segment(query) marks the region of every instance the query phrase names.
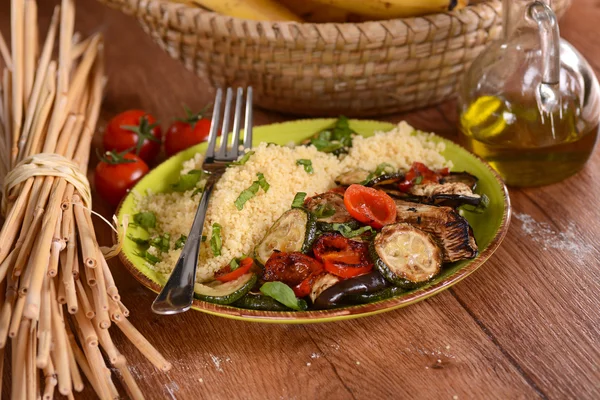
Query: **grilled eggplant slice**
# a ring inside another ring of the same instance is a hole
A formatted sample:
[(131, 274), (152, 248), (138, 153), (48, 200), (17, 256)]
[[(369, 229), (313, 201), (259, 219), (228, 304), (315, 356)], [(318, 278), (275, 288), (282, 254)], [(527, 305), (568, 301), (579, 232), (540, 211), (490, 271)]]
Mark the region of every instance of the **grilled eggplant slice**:
[(335, 179), (336, 184), (343, 186), (349, 186), (352, 184), (361, 184), (368, 187), (387, 185), (392, 185), (401, 182), (404, 178), (405, 174), (402, 172), (384, 172), (381, 174), (376, 175), (373, 173), (363, 169), (357, 168), (343, 173), (337, 177)]
[(343, 224), (347, 225), (353, 230), (358, 229), (360, 225), (359, 221), (354, 220), (345, 207), (343, 195), (332, 192), (327, 192), (307, 199), (305, 203), (305, 208), (316, 216), (317, 226), (321, 231), (333, 231), (333, 224)]
[(411, 225), (404, 223), (397, 223), (384, 226), (381, 232), (377, 234), (371, 245), (370, 252), (376, 268), (382, 276), (394, 285), (409, 289), (426, 282), (439, 273), (442, 263), (442, 251), (429, 234)]
[(311, 292), (309, 296), (313, 303), (316, 301), (316, 300), (324, 291), (338, 283), (341, 279), (334, 275), (326, 272), (319, 275), (314, 281), (312, 287)]
[(389, 195), (397, 199), (412, 202), (456, 208), (463, 205), (469, 205), (476, 208), (482, 205), (483, 198), (478, 194), (473, 193), (469, 186), (462, 182), (448, 182), (438, 184), (434, 183), (422, 185), (416, 185), (411, 188), (409, 192), (403, 192), (399, 190), (394, 186), (386, 186), (383, 190)]
[(364, 181), (370, 176), (370, 172), (364, 169), (357, 168), (343, 173), (339, 175), (335, 178), (335, 184), (342, 186), (349, 186), (353, 184), (359, 184)]
[(475, 191), (478, 181), (477, 177), (467, 172), (452, 172), (448, 175), (443, 177), (440, 181), (441, 184), (455, 182), (460, 182), (465, 184), (472, 190), (470, 191)]
[(324, 309), (337, 307), (343, 305), (357, 303), (348, 299), (352, 296), (377, 292), (390, 285), (379, 272), (375, 271), (370, 273), (356, 277), (344, 280), (332, 286), (321, 293), (314, 302), (315, 308)]
[(261, 265), (265, 265), (272, 253), (276, 250), (283, 252), (301, 252), (305, 253), (309, 251), (314, 240), (315, 240), (317, 231), (316, 222), (312, 214), (302, 209), (295, 208), (286, 212), (275, 222), (255, 249), (255, 258)]
[(430, 234), (442, 249), (444, 262), (452, 262), (461, 260), (474, 258), (478, 253), (478, 248), (471, 228), (467, 220), (450, 207), (441, 207), (410, 202), (399, 200), (395, 200), (397, 212), (397, 221), (407, 223), (413, 225)]

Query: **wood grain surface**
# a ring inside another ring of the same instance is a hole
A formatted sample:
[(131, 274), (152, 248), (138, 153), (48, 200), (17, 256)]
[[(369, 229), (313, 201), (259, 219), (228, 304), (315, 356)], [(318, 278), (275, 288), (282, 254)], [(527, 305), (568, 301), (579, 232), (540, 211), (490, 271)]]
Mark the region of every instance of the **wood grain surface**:
[[(600, 214), (597, 207), (600, 196), (600, 153), (597, 149), (583, 172), (559, 184), (534, 189), (510, 190), (514, 213), (512, 223), (503, 245), (480, 270), (448, 291), (410, 307), (362, 319), (341, 322), (302, 326), (258, 324), (229, 320), (192, 311), (174, 317), (155, 316), (149, 309), (154, 295), (134, 281), (117, 260), (110, 262), (124, 302), (131, 311), (130, 321), (174, 364), (168, 375), (155, 370), (117, 330), (111, 329), (116, 344), (130, 362), (132, 371), (148, 399), (578, 399), (600, 399)], [(163, 124), (181, 113), (183, 103), (197, 110), (213, 99), (213, 90), (156, 46), (134, 20), (91, 0), (79, 0), (76, 28), (84, 34), (100, 31), (105, 35), (108, 84), (94, 146), (98, 146), (107, 119), (128, 108), (142, 108), (156, 114)], [(600, 68), (600, 3), (596, 0), (576, 0), (561, 22), (562, 35), (579, 49), (598, 73)], [(405, 119), (418, 128), (456, 138), (455, 104), (451, 103), (405, 115), (384, 116), (380, 119), (396, 122)], [(256, 110), (255, 125), (287, 120), (287, 116)], [(9, 0), (0, 0), (0, 28), (6, 36), (9, 30)], [(43, 24), (47, 24), (55, 0), (39, 1)], [(110, 243), (110, 231), (100, 223), (95, 225), (101, 242)], [(109, 217), (113, 210), (95, 197), (95, 209)], [(93, 398), (93, 393), (88, 387), (75, 398)], [(9, 379), (3, 379), (3, 396), (8, 399)]]

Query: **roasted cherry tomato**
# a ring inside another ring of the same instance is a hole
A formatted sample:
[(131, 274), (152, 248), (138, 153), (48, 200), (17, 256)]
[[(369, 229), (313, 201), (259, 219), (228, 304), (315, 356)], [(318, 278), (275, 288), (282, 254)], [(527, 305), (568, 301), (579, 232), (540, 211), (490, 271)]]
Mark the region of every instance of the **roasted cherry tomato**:
[(340, 234), (336, 233), (325, 233), (317, 239), (313, 247), (313, 251), (316, 258), (322, 262), (326, 271), (337, 276), (345, 279), (354, 277), (368, 273), (373, 269), (373, 264), (368, 254), (368, 244), (364, 242), (360, 242), (346, 238)]
[(352, 217), (360, 222), (367, 224), (376, 229), (380, 229), (385, 225), (395, 222), (396, 216), (396, 207), (393, 199), (383, 191), (357, 184), (353, 184), (348, 187), (344, 194), (344, 203), (348, 211)]
[(293, 252), (289, 253), (283, 252), (274, 252), (267, 261), (264, 268), (263, 280), (268, 281), (280, 281), (292, 287), (297, 286), (312, 275), (316, 275), (323, 271), (323, 265), (315, 259), (309, 256), (299, 252)]
[(123, 153), (107, 152), (105, 155), (100, 157), (101, 161), (96, 166), (94, 179), (95, 181), (95, 188), (99, 195), (111, 205), (116, 206), (125, 195), (129, 189), (135, 185), (149, 170), (148, 166), (141, 158), (134, 154), (130, 153)]
[(220, 270), (216, 272), (214, 276), (216, 280), (223, 282), (228, 282), (236, 279), (249, 272), (253, 264), (253, 258), (247, 257), (240, 261), (240, 265), (236, 269), (232, 271), (230, 264), (224, 267)]
[(405, 174), (405, 180), (398, 184), (399, 189), (404, 192), (407, 192), (415, 185), (433, 183), (439, 183), (441, 178), (449, 174), (448, 167), (437, 171), (432, 170), (422, 163), (418, 162), (414, 162), (412, 165), (410, 170)]
[(170, 156), (208, 139), (211, 123), (210, 119), (204, 118), (206, 111), (206, 107), (198, 113), (194, 114), (185, 106), (186, 115), (185, 119), (178, 120), (173, 123), (166, 132), (164, 141), (166, 154)]
[(151, 162), (158, 154), (160, 150), (162, 134), (161, 130), (153, 116), (141, 110), (128, 110), (113, 117), (108, 124), (103, 139), (104, 150), (122, 152), (130, 149), (147, 163)]

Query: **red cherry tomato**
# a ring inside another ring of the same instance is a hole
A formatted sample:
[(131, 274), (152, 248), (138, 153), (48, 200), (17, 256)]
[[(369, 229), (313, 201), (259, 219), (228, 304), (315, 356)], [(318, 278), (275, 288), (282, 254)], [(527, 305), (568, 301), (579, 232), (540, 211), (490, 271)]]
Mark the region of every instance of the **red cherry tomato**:
[(222, 282), (228, 282), (236, 279), (249, 272), (253, 264), (253, 259), (249, 257), (242, 259), (238, 268), (232, 271), (230, 266), (228, 265), (224, 267), (220, 270), (215, 273), (215, 279)]
[(94, 177), (95, 185), (95, 189), (101, 197), (113, 206), (116, 206), (125, 195), (149, 170), (147, 164), (139, 157), (133, 153), (122, 154), (112, 152), (108, 152), (106, 156), (101, 158), (101, 162), (97, 164)]
[(168, 129), (165, 136), (165, 150), (167, 155), (170, 156), (199, 143), (207, 140), (210, 132), (211, 120), (203, 117), (206, 113), (207, 107), (196, 114), (193, 113), (185, 106), (186, 119), (175, 121)]
[(354, 277), (368, 273), (373, 269), (373, 264), (368, 254), (368, 243), (351, 240), (337, 233), (327, 233), (318, 238), (313, 247), (313, 251), (317, 259), (323, 263), (325, 270), (337, 276), (345, 279)]
[(159, 153), (161, 144), (162, 132), (153, 116), (141, 110), (128, 110), (113, 117), (108, 124), (103, 139), (104, 150), (110, 151), (123, 152), (127, 150), (133, 152), (146, 162), (151, 162)]
[(439, 183), (441, 178), (449, 174), (448, 167), (437, 171), (432, 170), (422, 163), (418, 162), (414, 162), (412, 165), (410, 170), (406, 173), (404, 181), (398, 184), (398, 188), (403, 192), (407, 192), (415, 185), (434, 183)]
[(355, 184), (348, 187), (344, 194), (344, 203), (351, 216), (360, 222), (367, 224), (376, 229), (380, 229), (385, 225), (395, 222), (396, 216), (396, 207), (393, 199), (384, 192), (376, 189)]

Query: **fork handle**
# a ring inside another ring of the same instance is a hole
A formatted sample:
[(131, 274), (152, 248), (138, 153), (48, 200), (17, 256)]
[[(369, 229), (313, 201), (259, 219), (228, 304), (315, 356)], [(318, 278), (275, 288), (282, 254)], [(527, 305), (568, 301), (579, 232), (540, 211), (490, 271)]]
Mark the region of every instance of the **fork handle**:
[(190, 233), (185, 243), (179, 258), (165, 286), (152, 304), (152, 311), (157, 314), (167, 315), (180, 313), (188, 310), (191, 306), (193, 300), (195, 279), (203, 228), (210, 195), (214, 186), (214, 180), (209, 178), (203, 191), (199, 206), (196, 212)]

